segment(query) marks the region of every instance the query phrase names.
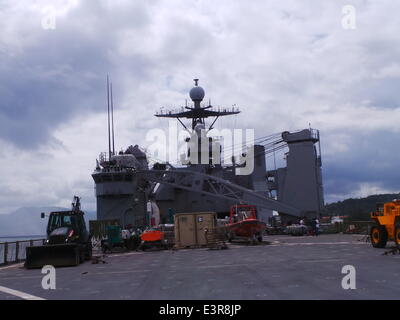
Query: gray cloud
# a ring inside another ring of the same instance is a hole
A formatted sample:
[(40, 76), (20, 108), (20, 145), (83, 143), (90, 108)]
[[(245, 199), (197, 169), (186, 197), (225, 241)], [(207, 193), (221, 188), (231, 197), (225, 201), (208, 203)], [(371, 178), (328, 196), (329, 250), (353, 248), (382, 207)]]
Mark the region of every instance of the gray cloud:
[[(250, 4), (239, 1), (159, 1), (145, 2), (119, 1), (78, 1), (67, 10), (60, 10), (75, 1), (50, 1), (40, 0), (24, 6), (18, 2), (0, 1), (0, 131), (0, 145), (11, 152), (25, 152), (23, 159), (40, 158), (34, 165), (24, 161), (28, 169), (17, 179), (7, 172), (0, 172), (3, 186), (10, 190), (7, 198), (1, 198), (0, 207), (37, 204), (63, 205), (77, 189), (89, 202), (94, 202), (90, 172), (94, 159), (106, 144), (105, 122), (97, 123), (105, 120), (105, 75), (110, 72), (114, 83), (117, 112), (117, 135), (119, 148), (136, 143), (144, 144), (146, 130), (156, 127), (166, 128), (167, 123), (152, 116), (159, 106), (170, 107), (183, 105), (193, 77), (198, 77), (206, 90), (206, 98), (211, 97), (214, 105), (229, 106), (236, 104), (243, 109), (242, 116), (221, 120), (220, 125), (231, 127), (255, 128), (257, 137), (270, 133), (307, 127), (309, 123), (320, 129), (322, 135), (325, 190), (327, 201), (372, 192), (400, 189), (396, 168), (399, 159), (394, 151), (399, 145), (397, 123), (394, 116), (399, 114), (399, 97), (397, 93), (400, 77), (398, 59), (400, 47), (398, 12), (400, 5), (391, 1), (353, 1), (357, 14), (357, 30), (348, 31), (341, 27), (341, 3), (316, 1), (257, 1)], [(41, 8), (50, 4), (59, 9), (56, 30), (43, 30), (40, 23), (43, 16)], [(37, 184), (43, 188), (43, 195), (35, 196), (34, 191), (21, 185)], [(63, 182), (59, 166), (62, 161), (62, 173), (70, 180)], [(7, 165), (16, 171), (22, 162)]]
[[(133, 5), (108, 9), (106, 4), (84, 1), (65, 17), (57, 18), (57, 30), (42, 30), (40, 22), (43, 17), (34, 11), (31, 18), (14, 24), (18, 35), (18, 27), (29, 33), (25, 40), (23, 36), (16, 40), (24, 49), (20, 51), (9, 47), (7, 41), (0, 43), (2, 64), (0, 68), (1, 93), (0, 110), (0, 137), (20, 147), (27, 148), (35, 148), (52, 140), (52, 132), (59, 124), (67, 122), (72, 118), (78, 119), (87, 115), (88, 112), (104, 112), (105, 96), (104, 90), (106, 74), (114, 71), (114, 64), (118, 57), (113, 56), (114, 49), (118, 46), (114, 31), (129, 28), (138, 32), (148, 20), (146, 8)], [(141, 72), (146, 64), (139, 58), (129, 65), (135, 71), (133, 77), (143, 77), (145, 72)], [(12, 23), (13, 16), (4, 15), (6, 19), (3, 24)], [(30, 42), (27, 38), (34, 39)]]

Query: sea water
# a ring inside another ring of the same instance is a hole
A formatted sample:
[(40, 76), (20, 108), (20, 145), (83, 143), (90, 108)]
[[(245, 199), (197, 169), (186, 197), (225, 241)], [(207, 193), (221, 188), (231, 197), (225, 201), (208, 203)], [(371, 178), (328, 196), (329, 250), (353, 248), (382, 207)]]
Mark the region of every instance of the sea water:
[(37, 241), (45, 238), (45, 236), (35, 235), (29, 235), (25, 236), (0, 236), (0, 265), (4, 263), (5, 255), (5, 244), (3, 243), (8, 243), (7, 257), (7, 261), (11, 262), (16, 261), (16, 257), (17, 253), (16, 248), (16, 241), (20, 241), (18, 255), (18, 259), (25, 259), (25, 248), (31, 244), (28, 242), (22, 242), (28, 240), (34, 240), (33, 245), (40, 245), (42, 241)]
[(44, 235), (28, 235), (26, 236), (0, 236), (0, 243), (7, 242), (11, 242), (27, 240), (43, 239), (47, 237)]

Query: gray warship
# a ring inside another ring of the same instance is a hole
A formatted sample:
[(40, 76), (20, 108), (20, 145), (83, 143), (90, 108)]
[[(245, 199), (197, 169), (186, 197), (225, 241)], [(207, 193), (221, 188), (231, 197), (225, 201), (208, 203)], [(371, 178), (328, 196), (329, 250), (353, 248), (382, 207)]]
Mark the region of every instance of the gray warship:
[[(321, 299), (377, 299), (377, 281), (381, 282), (378, 298), (389, 299), (399, 294), (399, 288), (393, 285), (393, 275), (398, 271), (398, 260), (395, 255), (383, 254), (365, 241), (365, 235), (335, 233), (312, 237), (292, 237), (270, 234), (264, 244), (249, 246), (239, 242), (227, 243), (229, 250), (211, 250), (207, 248), (174, 250), (156, 250), (148, 254), (140, 251), (97, 256), (91, 263), (83, 263), (73, 268), (57, 268), (57, 290), (44, 290), (40, 285), (44, 278), (40, 270), (21, 270), (20, 264), (0, 267), (0, 300), (19, 299), (35, 300), (50, 299), (116, 299), (139, 300), (146, 299), (175, 300), (202, 299), (210, 300)], [(178, 166), (164, 162), (152, 163), (148, 153), (137, 145), (128, 147), (117, 154), (114, 149), (113, 126), (109, 127), (109, 150), (98, 157), (96, 168), (92, 174), (96, 187), (98, 220), (119, 220), (122, 225), (149, 226), (149, 208), (157, 207), (165, 221), (174, 213), (201, 211), (213, 211), (223, 218), (233, 205), (242, 203), (255, 205), (260, 219), (266, 220), (277, 215), (282, 219), (297, 220), (301, 217), (318, 217), (323, 211), (323, 193), (321, 173), (321, 156), (319, 131), (310, 128), (289, 132), (282, 132), (254, 139), (253, 152), (243, 149), (248, 161), (255, 163), (249, 174), (236, 174), (236, 169), (244, 166), (242, 159), (229, 162), (218, 162), (218, 155), (206, 148), (224, 149), (217, 138), (206, 135), (209, 143), (196, 145), (196, 140), (200, 140), (218, 118), (240, 113), (237, 109), (215, 109), (210, 106), (201, 106), (205, 91), (196, 84), (189, 94), (194, 106), (188, 106), (178, 112), (165, 111), (155, 114), (161, 118), (173, 118), (188, 130), (186, 162)], [(343, 267), (349, 265), (360, 270), (357, 280), (357, 290), (343, 290)], [(274, 162), (273, 154), (278, 151), (285, 155), (285, 161), (276, 166), (268, 162)], [(209, 161), (195, 161), (202, 157)], [(187, 126), (185, 119), (192, 120)], [(205, 121), (212, 119), (207, 127)], [(111, 98), (111, 120), (113, 107)]]
[[(215, 108), (210, 104), (202, 104), (206, 93), (195, 78), (195, 86), (188, 92), (193, 104), (182, 107), (176, 111), (162, 111), (155, 114), (156, 118), (175, 118), (190, 135), (186, 140), (188, 146), (187, 161), (179, 166), (174, 166), (167, 162), (157, 162), (150, 166), (146, 152), (137, 145), (128, 147), (125, 151), (115, 152), (114, 146), (113, 121), (110, 128), (110, 112), (109, 116), (109, 149), (107, 153), (103, 152), (96, 161), (96, 168), (92, 175), (95, 185), (95, 193), (97, 201), (97, 220), (117, 219), (123, 224), (138, 227), (149, 225), (149, 210), (155, 207), (160, 211), (161, 222), (168, 223), (172, 214), (194, 212), (217, 212), (219, 218), (227, 217), (231, 206), (240, 203), (256, 205), (258, 218), (266, 222), (271, 221), (270, 217), (278, 215), (285, 221), (297, 220), (301, 217), (311, 218), (320, 216), (324, 205), (320, 140), (319, 130), (309, 128), (292, 132), (287, 131), (255, 139), (251, 159), (249, 160), (245, 150), (240, 159), (232, 158), (232, 163), (224, 163), (221, 159), (222, 146), (219, 140), (207, 135), (220, 117), (240, 114), (239, 108)], [(285, 150), (286, 166), (267, 171), (266, 157), (280, 150)], [(254, 161), (253, 170), (248, 174), (237, 174), (237, 169), (243, 167), (250, 160)], [(112, 100), (108, 99), (108, 109), (113, 112)], [(217, 150), (217, 157), (212, 151)]]

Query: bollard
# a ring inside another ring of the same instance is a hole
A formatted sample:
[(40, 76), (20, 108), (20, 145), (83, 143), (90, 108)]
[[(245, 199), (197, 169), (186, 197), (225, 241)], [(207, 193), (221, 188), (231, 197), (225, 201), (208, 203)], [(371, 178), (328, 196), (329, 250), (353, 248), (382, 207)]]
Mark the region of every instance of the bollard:
[(16, 241), (15, 256), (15, 262), (18, 263), (19, 261), (19, 241)]
[(7, 264), (8, 252), (8, 242), (5, 242), (4, 245), (4, 264)]

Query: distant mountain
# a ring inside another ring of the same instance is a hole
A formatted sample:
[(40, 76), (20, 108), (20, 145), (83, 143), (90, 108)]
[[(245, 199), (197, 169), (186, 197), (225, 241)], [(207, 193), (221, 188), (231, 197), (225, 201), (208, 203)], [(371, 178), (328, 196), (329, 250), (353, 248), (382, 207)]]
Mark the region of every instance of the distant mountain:
[(325, 207), (327, 215), (340, 215), (340, 216), (344, 215), (349, 216), (353, 220), (361, 220), (365, 221), (370, 219), (370, 212), (376, 210), (376, 204), (391, 201), (394, 199), (400, 199), (400, 193), (394, 194), (387, 194), (373, 195), (363, 198), (352, 198), (328, 204)]
[[(49, 213), (53, 211), (57, 211), (70, 210), (69, 208), (57, 207), (22, 207), (13, 212), (9, 214), (0, 214), (0, 237), (9, 236), (43, 235), (45, 235), (47, 223), (48, 219), (41, 219), (40, 214), (42, 212)], [(87, 223), (87, 227), (89, 228), (88, 221), (96, 219), (96, 212), (91, 212), (85, 211), (85, 219)]]

